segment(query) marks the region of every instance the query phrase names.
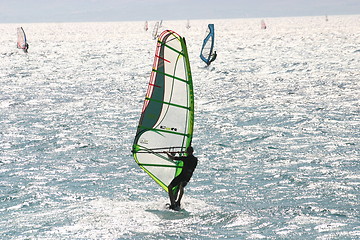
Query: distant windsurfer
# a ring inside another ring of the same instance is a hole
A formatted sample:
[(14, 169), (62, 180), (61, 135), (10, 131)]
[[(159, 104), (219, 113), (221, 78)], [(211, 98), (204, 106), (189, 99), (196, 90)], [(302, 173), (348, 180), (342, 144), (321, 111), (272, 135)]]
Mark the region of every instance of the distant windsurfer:
[(17, 48), (22, 49), (23, 49), (23, 50), (26, 54), (28, 52), (29, 44), (27, 43), (23, 44), (25, 45), (20, 46), (18, 42), (17, 47)]
[(217, 54), (215, 50), (213, 54), (212, 53), (212, 58), (210, 60), (207, 65), (209, 66), (211, 62), (215, 61), (215, 60), (217, 56)]
[[(168, 192), (170, 200), (170, 209), (177, 210), (180, 206), (180, 202), (184, 193), (184, 188), (190, 180), (197, 165), (198, 161), (198, 160), (193, 154), (194, 149), (190, 146), (189, 146), (186, 151), (187, 152), (187, 156), (180, 157), (176, 157), (170, 153), (167, 152), (168, 157), (173, 160), (175, 160), (182, 161), (184, 164), (182, 170), (182, 172), (176, 177), (171, 182), (168, 187)], [(175, 195), (173, 192), (173, 188), (175, 187), (177, 186), (179, 187), (179, 191)]]
[(23, 50), (26, 54), (28, 52), (29, 44), (27, 43), (25, 43), (25, 45), (23, 49)]

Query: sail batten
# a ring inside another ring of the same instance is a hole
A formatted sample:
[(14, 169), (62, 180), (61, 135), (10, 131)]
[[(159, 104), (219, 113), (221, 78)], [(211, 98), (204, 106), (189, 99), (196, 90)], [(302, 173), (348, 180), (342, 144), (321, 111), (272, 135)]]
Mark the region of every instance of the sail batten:
[(177, 77), (173, 75), (162, 72), (155, 69), (153, 69), (153, 73), (154, 72), (165, 75), (166, 76), (170, 77), (177, 80), (187, 83), (187, 80), (186, 79), (182, 79)]
[(170, 105), (175, 107), (182, 108), (190, 110), (190, 109), (189, 107), (176, 104), (174, 104), (170, 102), (161, 101), (159, 100), (146, 97), (146, 101), (147, 100), (158, 102), (163, 104)]
[(170, 49), (181, 55), (183, 55), (183, 53), (179, 51), (178, 51), (172, 47), (168, 45), (167, 44), (160, 41), (160, 40), (158, 41), (161, 45), (165, 46)]
[[(193, 132), (194, 112), (194, 98), (191, 72), (185, 39), (176, 33), (170, 30), (166, 30), (159, 35), (156, 48), (153, 66), (141, 115), (133, 145), (132, 153), (137, 164), (157, 183), (166, 191), (168, 191), (167, 187), (175, 176), (181, 174), (183, 162), (170, 161), (165, 152), (177, 152), (181, 156), (186, 154), (186, 148), (191, 145)], [(177, 191), (174, 187), (173, 191)]]
[(182, 133), (166, 130), (162, 129), (158, 129), (154, 130), (151, 128), (146, 127), (142, 126), (137, 127), (145, 130), (152, 130), (156, 132), (160, 132), (172, 134), (179, 135), (183, 136), (190, 137), (190, 136), (191, 135)]
[(159, 58), (169, 63), (170, 63), (170, 61), (161, 57), (157, 55), (154, 56), (158, 58)]
[(137, 165), (141, 166), (145, 166), (160, 167), (164, 167), (175, 168), (178, 166), (170, 165), (166, 165), (152, 164), (141, 164), (141, 163)]
[[(137, 150), (138, 154), (140, 152), (141, 154), (141, 150), (150, 151), (154, 153), (158, 153), (158, 152), (155, 151), (159, 151), (159, 153), (164, 153), (162, 152), (166, 151), (179, 153), (180, 152), (185, 152), (185, 151), (184, 147), (175, 147), (169, 146), (157, 148), (151, 148), (151, 149), (144, 147), (146, 146), (137, 145), (138, 149)], [(173, 151), (176, 150), (178, 151)], [(178, 149), (180, 150), (177, 150)], [(160, 151), (161, 150), (163, 151)], [(181, 151), (182, 150), (184, 151)]]

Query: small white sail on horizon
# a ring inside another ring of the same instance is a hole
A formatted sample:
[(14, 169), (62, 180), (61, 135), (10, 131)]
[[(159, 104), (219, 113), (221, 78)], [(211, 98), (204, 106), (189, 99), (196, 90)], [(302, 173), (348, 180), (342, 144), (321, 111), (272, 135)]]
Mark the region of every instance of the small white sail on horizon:
[(190, 23), (190, 22), (191, 21), (187, 20), (186, 28), (189, 29), (191, 28)]
[(158, 37), (159, 23), (160, 22), (156, 22), (153, 30), (152, 35), (154, 40)]
[(261, 29), (267, 29), (267, 28), (266, 24), (264, 20), (261, 20)]

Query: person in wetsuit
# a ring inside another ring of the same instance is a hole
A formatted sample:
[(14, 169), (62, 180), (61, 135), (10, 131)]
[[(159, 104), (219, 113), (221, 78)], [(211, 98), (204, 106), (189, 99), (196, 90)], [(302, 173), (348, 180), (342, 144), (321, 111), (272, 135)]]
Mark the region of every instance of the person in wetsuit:
[(211, 62), (215, 61), (215, 60), (217, 56), (217, 54), (215, 50), (213, 54), (212, 53), (212, 58), (210, 60), (208, 64), (209, 66), (211, 63)]
[[(169, 153), (167, 153), (168, 157), (173, 160), (183, 161), (183, 165), (182, 172), (178, 176), (174, 178), (170, 184), (168, 186), (168, 192), (170, 200), (170, 209), (176, 209), (180, 207), (180, 202), (184, 193), (184, 188), (190, 180), (197, 165), (198, 161), (198, 160), (193, 154), (194, 149), (190, 146), (189, 146), (186, 151), (187, 152), (187, 156), (180, 157), (176, 157), (174, 156)], [(177, 194), (175, 196), (172, 189), (177, 186), (179, 186), (179, 190)]]
[(25, 43), (25, 45), (23, 49), (23, 50), (26, 54), (28, 52), (29, 44), (27, 43)]

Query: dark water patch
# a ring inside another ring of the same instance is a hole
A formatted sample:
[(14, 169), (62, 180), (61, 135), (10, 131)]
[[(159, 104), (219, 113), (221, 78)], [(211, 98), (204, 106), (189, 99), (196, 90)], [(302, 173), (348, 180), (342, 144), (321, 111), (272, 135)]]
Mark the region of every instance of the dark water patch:
[(227, 145), (223, 143), (217, 143), (216, 145), (224, 148), (228, 148), (232, 146), (228, 145)]

